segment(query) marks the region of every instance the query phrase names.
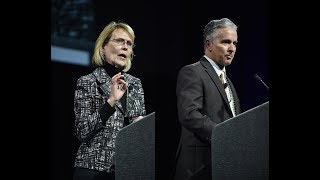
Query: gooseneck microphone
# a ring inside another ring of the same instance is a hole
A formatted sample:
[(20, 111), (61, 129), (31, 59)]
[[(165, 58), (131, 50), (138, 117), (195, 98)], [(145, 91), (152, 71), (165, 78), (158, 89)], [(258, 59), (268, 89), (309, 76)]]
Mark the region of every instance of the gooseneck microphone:
[(254, 76), (256, 80), (261, 81), (263, 85), (267, 88), (268, 91), (269, 89), (269, 88), (262, 80), (256, 73)]

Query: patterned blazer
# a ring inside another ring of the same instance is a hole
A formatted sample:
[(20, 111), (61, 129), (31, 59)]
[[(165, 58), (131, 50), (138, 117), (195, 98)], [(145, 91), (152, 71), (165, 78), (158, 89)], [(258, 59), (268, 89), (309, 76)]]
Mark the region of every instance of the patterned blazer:
[(144, 99), (144, 93), (140, 79), (126, 73), (124, 75), (125, 80), (128, 84), (128, 88), (127, 93), (125, 93), (127, 100), (125, 112), (120, 101), (116, 103), (114, 107), (115, 109), (114, 113), (108, 118), (105, 125), (103, 125), (99, 109), (106, 103), (111, 91), (111, 78), (103, 67), (98, 67), (90, 74), (80, 77), (77, 81), (74, 100), (75, 126), (76, 136), (82, 142), (78, 150), (75, 160), (75, 167), (80, 167), (102, 171), (110, 172), (114, 170), (114, 161), (113, 157), (115, 152), (115, 139), (119, 130), (123, 127), (125, 117), (128, 117), (130, 124), (134, 117), (146, 115)]

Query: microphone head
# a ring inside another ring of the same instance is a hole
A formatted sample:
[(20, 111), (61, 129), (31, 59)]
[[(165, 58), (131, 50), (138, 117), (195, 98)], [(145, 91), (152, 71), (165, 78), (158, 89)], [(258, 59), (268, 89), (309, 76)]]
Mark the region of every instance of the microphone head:
[(256, 74), (255, 73), (254, 78), (259, 81), (262, 79)]
[(269, 91), (269, 88), (262, 80), (256, 73), (254, 76), (256, 80), (260, 81)]

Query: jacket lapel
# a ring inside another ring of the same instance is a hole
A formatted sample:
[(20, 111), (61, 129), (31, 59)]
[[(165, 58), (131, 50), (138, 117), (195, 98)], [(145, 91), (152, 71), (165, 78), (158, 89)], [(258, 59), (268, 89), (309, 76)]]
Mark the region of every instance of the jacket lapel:
[(230, 113), (232, 114), (231, 108), (229, 104), (229, 102), (226, 95), (225, 91), (220, 79), (212, 66), (205, 57), (202, 57), (200, 60), (200, 62), (205, 69), (205, 70), (210, 77), (213, 81), (221, 95), (226, 104), (229, 109)]
[(235, 89), (230, 79), (227, 77), (229, 83), (231, 88), (232, 94), (234, 99), (235, 107), (236, 115), (240, 114), (240, 105), (238, 97)]
[[(100, 67), (93, 72), (93, 73), (96, 78), (99, 92), (101, 92), (102, 97), (103, 96), (106, 96), (108, 98), (111, 91), (111, 87), (112, 83), (111, 78), (107, 73), (104, 68)], [(119, 100), (118, 102), (116, 102), (115, 106), (120, 110), (122, 114), (125, 114), (122, 106)]]

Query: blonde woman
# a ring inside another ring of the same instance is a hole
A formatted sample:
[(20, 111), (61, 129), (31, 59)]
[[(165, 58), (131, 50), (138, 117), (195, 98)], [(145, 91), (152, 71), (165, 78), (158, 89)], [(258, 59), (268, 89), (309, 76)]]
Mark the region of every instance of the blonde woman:
[(75, 160), (74, 180), (93, 180), (102, 179), (106, 180), (115, 178), (114, 165), (115, 139), (119, 130), (125, 126), (138, 120), (146, 115), (144, 99), (144, 91), (140, 80), (127, 73), (131, 67), (131, 62), (134, 54), (133, 52), (135, 35), (133, 29), (127, 24), (123, 22), (111, 22), (102, 31), (96, 41), (94, 52), (92, 59), (92, 63), (95, 68), (91, 73), (80, 77), (77, 81), (74, 97), (75, 129), (77, 138), (80, 140), (81, 144), (76, 155)]

